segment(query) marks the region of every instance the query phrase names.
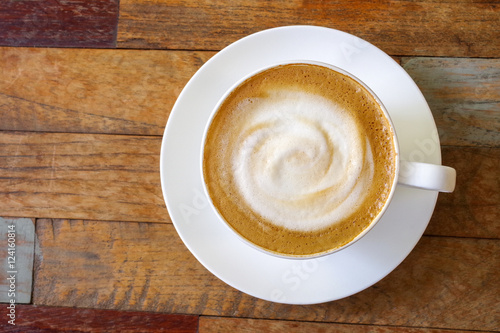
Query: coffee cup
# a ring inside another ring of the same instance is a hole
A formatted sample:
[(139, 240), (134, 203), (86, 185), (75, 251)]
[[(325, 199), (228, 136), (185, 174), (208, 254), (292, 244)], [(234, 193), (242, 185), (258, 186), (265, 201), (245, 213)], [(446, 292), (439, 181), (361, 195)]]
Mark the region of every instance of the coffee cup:
[[(343, 249), (360, 239), (374, 227), (389, 206), (397, 184), (450, 193), (454, 189), (456, 174), (454, 169), (439, 165), (401, 161), (395, 128), (384, 105), (368, 86), (351, 74), (330, 64), (312, 61), (289, 61), (265, 67), (241, 79), (225, 93), (215, 107), (204, 132), (200, 161), (204, 190), (214, 211), (226, 225), (248, 244), (267, 253), (285, 258), (304, 259), (327, 255)], [(406, 172), (400, 172), (403, 165)]]

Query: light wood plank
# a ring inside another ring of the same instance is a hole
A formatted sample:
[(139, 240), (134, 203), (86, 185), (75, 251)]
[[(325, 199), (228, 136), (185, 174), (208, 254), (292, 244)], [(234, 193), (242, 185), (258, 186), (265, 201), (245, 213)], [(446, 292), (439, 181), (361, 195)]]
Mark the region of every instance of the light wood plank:
[(470, 59), (438, 58), (402, 58), (402, 65), (417, 84), (424, 95), (433, 113), (438, 129), (442, 144), (458, 146), (483, 146), (500, 147), (500, 59)]
[(0, 132), (0, 198), (2, 214), (9, 216), (86, 218), (105, 220), (128, 220), (166, 222), (170, 221), (162, 196), (159, 175), (159, 156), (161, 141), (159, 137), (148, 137), (80, 134), (11, 132)]
[[(0, 330), (5, 333), (10, 332), (17, 332), (21, 333), (32, 332), (108, 332), (140, 332), (144, 333), (153, 332), (186, 333), (194, 333), (198, 332), (198, 317), (185, 315), (167, 314), (127, 311), (99, 310), (95, 309), (73, 308), (36, 306), (30, 305), (16, 306), (16, 311), (15, 326), (10, 324), (5, 320), (0, 321)], [(4, 318), (9, 318), (4, 315), (5, 310), (3, 306), (0, 309), (0, 315)]]
[(255, 1), (243, 0), (239, 1), (227, 0), (214, 2), (209, 0), (193, 2), (181, 0), (121, 0), (120, 5), (120, 14), (117, 42), (119, 47), (184, 49), (199, 50), (219, 50), (233, 42), (251, 33), (274, 27), (288, 25), (315, 25), (335, 28), (358, 36), (374, 44), (391, 55), (410, 55), (472, 57), (498, 57), (500, 50), (499, 34), (492, 28), (499, 25), (499, 7), (487, 2), (479, 1), (360, 1), (354, 2), (345, 0), (331, 2), (303, 1), (299, 0), (270, 2), (263, 0)]
[[(0, 199), (3, 216), (43, 217), (148, 222), (171, 222), (161, 192), (159, 169), (159, 156), (161, 141), (160, 137), (48, 133), (0, 132)], [(443, 150), (443, 162), (458, 170), (458, 185), (454, 194), (441, 194), (428, 233), (434, 235), (469, 237), (500, 238), (499, 213), (498, 207), (500, 191), (498, 172), (500, 157), (500, 148), (476, 148), (448, 147)]]
[(199, 333), (239, 332), (243, 333), (248, 332), (273, 333), (287, 332), (290, 333), (301, 333), (305, 332), (310, 333), (370, 333), (374, 332), (379, 333), (429, 333), (478, 332), (476, 331), (471, 331), (425, 328), (396, 327), (388, 326), (360, 325), (332, 323), (317, 323), (298, 321), (268, 320), (219, 317), (209, 317), (201, 316), (199, 326)]
[(175, 52), (120, 50), (71, 49), (0, 48), (0, 130), (4, 130), (123, 134), (162, 135), (171, 109), (182, 88), (199, 67), (212, 56), (213, 52)]
[(36, 228), (39, 244), (37, 256), (33, 304), (119, 309), (253, 318), (417, 327), (437, 327), (445, 329), (499, 330), (500, 306), (497, 299), (500, 292), (500, 240), (424, 237), (405, 261), (387, 277), (371, 288), (350, 297), (334, 302), (308, 306), (294, 306), (266, 302), (246, 295), (226, 285), (202, 267), (183, 245), (171, 224), (165, 224), (52, 220), (37, 220)]
[[(0, 81), (0, 129), (7, 130), (148, 135), (162, 135), (170, 112), (181, 90), (191, 77), (214, 53), (210, 52), (167, 51), (103, 50), (0, 48), (0, 72), (4, 79)], [(478, 146), (498, 146), (500, 141), (500, 85), (500, 61), (495, 59), (404, 58), (402, 64), (422, 90), (434, 114), (443, 145)]]
[(2, 250), (0, 252), (0, 302), (17, 304), (30, 303), (31, 301), (35, 239), (35, 232), (34, 221), (28, 218), (6, 218), (0, 217), (0, 246)]
[(82, 0), (44, 1), (1, 0), (0, 5), (0, 45), (9, 46), (94, 47), (115, 47), (118, 16), (119, 12), (119, 0), (103, 0), (91, 2)]

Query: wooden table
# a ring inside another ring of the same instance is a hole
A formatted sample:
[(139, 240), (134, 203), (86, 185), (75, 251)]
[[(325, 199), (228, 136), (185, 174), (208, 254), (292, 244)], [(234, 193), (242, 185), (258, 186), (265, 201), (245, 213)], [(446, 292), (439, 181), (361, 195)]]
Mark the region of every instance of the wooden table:
[[(14, 332), (49, 331), (109, 331), (236, 332), (433, 332), (500, 331), (500, 4), (495, 1), (304, 1), (74, 0), (51, 1), (3, 0), (0, 6), (0, 208), (2, 263), (0, 321), (1, 330)], [(185, 247), (173, 227), (160, 188), (159, 157), (162, 134), (177, 96), (196, 70), (222, 48), (244, 36), (267, 28), (299, 24), (325, 26), (349, 32), (374, 44), (397, 60), (419, 86), (430, 105), (438, 127), (444, 164), (457, 168), (457, 190), (452, 194), (441, 194), (426, 233), (406, 260), (382, 281), (356, 295), (329, 303), (306, 306), (283, 305), (254, 298), (226, 285), (204, 268)], [(7, 253), (9, 225), (16, 230), (15, 326), (11, 325)]]

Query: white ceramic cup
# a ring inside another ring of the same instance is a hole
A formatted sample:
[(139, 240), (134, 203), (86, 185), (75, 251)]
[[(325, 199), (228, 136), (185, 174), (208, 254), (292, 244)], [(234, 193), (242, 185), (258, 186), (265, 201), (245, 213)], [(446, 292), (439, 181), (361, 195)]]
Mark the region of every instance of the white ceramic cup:
[[(372, 229), (381, 218), (389, 205), (392, 199), (395, 189), (398, 184), (427, 190), (446, 192), (453, 192), (456, 180), (456, 172), (453, 168), (441, 165), (418, 162), (403, 161), (400, 157), (399, 146), (396, 132), (388, 112), (382, 102), (372, 90), (362, 81), (350, 73), (342, 69), (330, 64), (315, 61), (305, 60), (296, 60), (276, 63), (257, 70), (242, 78), (232, 86), (226, 92), (220, 99), (214, 108), (205, 129), (203, 136), (200, 163), (201, 174), (203, 181), (204, 191), (209, 200), (211, 206), (213, 210), (226, 225), (241, 239), (246, 243), (256, 248), (269, 254), (281, 257), (296, 259), (309, 259), (326, 255), (342, 250), (351, 245), (360, 239)], [(203, 169), (204, 149), (208, 130), (215, 115), (226, 98), (240, 85), (251, 77), (274, 67), (295, 63), (300, 64), (308, 64), (326, 67), (342, 74), (349, 76), (367, 89), (378, 103), (385, 116), (389, 121), (393, 135), (394, 145), (396, 152), (396, 173), (391, 188), (390, 194), (383, 208), (380, 212), (372, 221), (369, 226), (348, 243), (341, 247), (317, 254), (296, 256), (292, 255), (279, 254), (262, 248), (254, 244), (233, 230), (230, 224), (221, 215), (213, 203), (205, 182)]]

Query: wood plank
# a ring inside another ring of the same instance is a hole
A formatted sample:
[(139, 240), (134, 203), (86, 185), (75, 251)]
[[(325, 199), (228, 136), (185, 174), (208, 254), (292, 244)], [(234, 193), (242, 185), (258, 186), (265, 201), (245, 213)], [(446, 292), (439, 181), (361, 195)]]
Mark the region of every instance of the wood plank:
[(266, 302), (244, 294), (226, 285), (202, 267), (183, 245), (170, 224), (49, 220), (36, 221), (36, 228), (39, 245), (37, 254), (33, 302), (37, 305), (53, 305), (75, 307), (110, 308), (122, 310), (138, 310), (247, 318), (293, 320), (342, 323), (473, 330), (499, 330), (500, 306), (497, 299), (500, 292), (500, 240), (438, 237), (425, 236), (405, 261), (382, 281), (362, 292), (339, 301), (309, 306), (295, 306)]
[(403, 58), (401, 62), (403, 67), (418, 85), (425, 97), (433, 113), (438, 129), (442, 144), (459, 146), (485, 146), (500, 147), (500, 59), (464, 59), (442, 58)]
[(34, 221), (27, 218), (6, 218), (0, 217), (0, 245), (2, 249), (0, 252), (0, 262), (2, 263), (0, 269), (0, 302), (18, 304), (31, 302), (35, 238), (35, 234)]
[[(40, 305), (54, 305), (125, 310), (139, 310), (174, 313), (201, 313), (208, 302), (214, 307), (214, 302), (220, 301), (226, 293), (229, 298), (225, 305), (229, 307), (231, 300), (238, 296), (238, 292), (225, 287), (223, 283), (208, 273), (187, 250), (176, 233), (172, 225), (164, 224), (116, 222), (105, 223), (92, 221), (39, 219), (36, 224), (39, 249), (36, 256), (33, 303)], [(57, 274), (62, 275), (56, 279), (52, 277)], [(65, 254), (59, 253), (63, 246)], [(73, 237), (80, 231), (78, 239)], [(74, 284), (70, 289), (68, 283)]]
[(0, 130), (9, 130), (121, 134), (162, 135), (171, 109), (182, 88), (199, 67), (212, 56), (213, 52), (171, 52), (124, 50), (73, 49), (0, 48)]
[(500, 238), (500, 148), (468, 148), (444, 147), (442, 151), (443, 155), (443, 164), (454, 167), (457, 171), (457, 187), (453, 193), (440, 194), (437, 203), (435, 210), (425, 234), (430, 235), (465, 237)]
[(119, 7), (119, 0), (101, 0), (97, 1), (73, 0), (63, 0), (57, 1), (51, 0), (43, 1), (21, 0), (2, 0), (0, 4), (0, 46), (40, 46), (63, 47), (115, 47)]
[(88, 218), (106, 220), (129, 220), (166, 222), (170, 221), (162, 196), (159, 175), (159, 156), (161, 141), (159, 137), (149, 137), (53, 133), (0, 132), (0, 202), (2, 202), (2, 214), (8, 216)]
[(202, 1), (192, 2), (180, 0), (121, 0), (120, 5), (120, 14), (117, 42), (119, 47), (183, 49), (198, 50), (218, 50), (247, 35), (268, 28), (287, 25), (314, 25), (330, 27), (348, 32), (369, 41), (391, 55), (405, 55), (473, 57), (498, 57), (500, 53), (500, 35), (491, 27), (499, 26), (500, 8), (492, 3), (481, 1), (380, 1), (339, 1), (323, 2), (294, 0), (269, 2), (265, 0), (254, 1), (246, 0)]
[(143, 312), (88, 309), (78, 308), (50, 307), (28, 305), (16, 306), (14, 326), (4, 319), (12, 320), (6, 316), (5, 308), (0, 306), (0, 314), (3, 318), (0, 322), (0, 329), (4, 332), (73, 332), (161, 332), (184, 333), (194, 333), (198, 332), (198, 317), (188, 315), (166, 314)]
[[(0, 48), (0, 72), (5, 80), (0, 80), (0, 129), (6, 130), (93, 133), (145, 135), (162, 135), (171, 109), (182, 88), (201, 65), (213, 56), (215, 52), (110, 50)], [(419, 85), (433, 110), (440, 134), (442, 144), (468, 146), (498, 146), (500, 142), (500, 92), (500, 60), (494, 59), (404, 58), (403, 66)]]
[(211, 317), (201, 316), (199, 324), (199, 333), (239, 332), (250, 332), (273, 333), (285, 332), (294, 333), (301, 333), (305, 332), (310, 333), (326, 333), (330, 332), (335, 333), (370, 333), (374, 332), (381, 333), (429, 333), (478, 332), (472, 331), (425, 328), (396, 327), (392, 326), (357, 325), (349, 324), (327, 323), (317, 323), (298, 321), (268, 320), (220, 317)]
[[(159, 178), (159, 156), (161, 141), (159, 137), (49, 133), (0, 132), (0, 199), (3, 216), (41, 217), (149, 222), (171, 222), (164, 203)], [(500, 191), (498, 172), (500, 157), (500, 148), (480, 148), (446, 147), (443, 151), (443, 162), (458, 170), (458, 185), (454, 194), (440, 194), (437, 207), (429, 228), (429, 234), (434, 235), (469, 237), (500, 238), (498, 207)]]

